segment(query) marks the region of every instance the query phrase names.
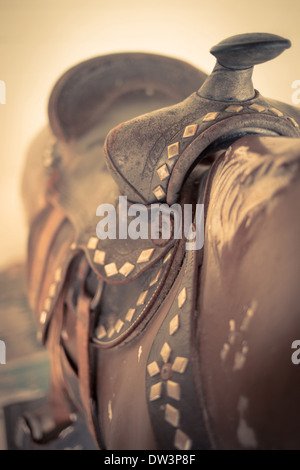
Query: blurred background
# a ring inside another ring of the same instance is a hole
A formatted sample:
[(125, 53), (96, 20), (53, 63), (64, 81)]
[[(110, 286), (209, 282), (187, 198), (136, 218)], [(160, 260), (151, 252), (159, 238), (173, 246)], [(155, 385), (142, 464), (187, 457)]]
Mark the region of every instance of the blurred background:
[(124, 51), (140, 51), (160, 53), (183, 59), (209, 72), (214, 64), (214, 59), (209, 53), (209, 49), (220, 40), (232, 35), (247, 32), (270, 32), (289, 38), (294, 46), (275, 60), (255, 68), (254, 85), (263, 95), (279, 99), (292, 104), (292, 83), (300, 77), (300, 35), (299, 22), (300, 4), (298, 0), (253, 0), (249, 1), (227, 0), (223, 2), (218, 0), (153, 0), (149, 1), (129, 0), (0, 0), (0, 79), (6, 83), (6, 104), (0, 104), (0, 209), (1, 219), (0, 242), (0, 269), (25, 258), (27, 231), (20, 194), (20, 180), (26, 151), (32, 139), (47, 121), (47, 102), (50, 90), (57, 79), (66, 69), (82, 60), (104, 53)]

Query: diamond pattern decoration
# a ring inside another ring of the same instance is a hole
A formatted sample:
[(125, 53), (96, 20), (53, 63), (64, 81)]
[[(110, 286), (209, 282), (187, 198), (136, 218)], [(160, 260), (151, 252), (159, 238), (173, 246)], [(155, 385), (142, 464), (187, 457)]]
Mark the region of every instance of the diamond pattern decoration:
[(44, 312), (43, 310), (40, 316), (40, 324), (43, 325), (45, 324), (47, 317), (47, 313), (44, 309)]
[(69, 340), (69, 336), (66, 330), (62, 330), (61, 333), (61, 337), (64, 341), (68, 341)]
[(287, 119), (295, 126), (293, 127), (299, 128), (299, 125), (294, 118), (287, 116)]
[(174, 158), (175, 157), (179, 155), (179, 141), (168, 146), (168, 159)]
[(183, 288), (179, 294), (178, 297), (178, 307), (181, 308), (184, 304), (185, 302), (187, 297), (186, 292), (186, 288)]
[(103, 325), (99, 325), (101, 326), (97, 327), (96, 332), (95, 331), (97, 339), (101, 340), (102, 339), (106, 336), (107, 333), (105, 327)]
[(106, 253), (104, 251), (100, 250), (96, 250), (94, 254), (94, 256), (93, 261), (98, 264), (103, 265), (104, 265), (105, 261), (105, 259)]
[(151, 258), (155, 249), (154, 248), (150, 248), (150, 249), (143, 250), (137, 260), (137, 264), (142, 263), (149, 261)]
[(55, 156), (56, 139), (51, 138), (48, 142), (44, 152), (43, 159), (43, 164), (45, 168), (49, 168), (53, 166), (56, 159)]
[(183, 357), (178, 357), (180, 356), (176, 357), (172, 366), (172, 370), (181, 374), (183, 374), (185, 371), (188, 363), (188, 359)]
[(164, 264), (168, 261), (170, 260), (168, 259), (170, 259), (172, 255), (171, 250), (166, 256), (163, 261), (163, 265)]
[(89, 242), (88, 240), (87, 248), (91, 250), (95, 250), (97, 247), (98, 241), (99, 241), (97, 237), (90, 237)]
[(219, 112), (210, 112), (206, 114), (203, 119), (204, 122), (211, 121), (215, 120), (219, 114)]
[(112, 325), (112, 327), (110, 327), (107, 334), (108, 338), (111, 338), (115, 333), (115, 329)]
[(180, 418), (179, 410), (178, 410), (171, 405), (169, 404), (167, 404), (165, 408), (165, 420), (170, 424), (175, 427), (178, 427), (179, 425), (179, 416)]
[(160, 352), (160, 354), (165, 364), (166, 363), (167, 363), (170, 357), (171, 351), (172, 351), (171, 348), (167, 342), (165, 342)]
[(149, 287), (151, 287), (157, 283), (161, 275), (162, 271), (162, 269), (160, 269), (156, 276), (155, 276), (151, 282), (150, 281)]
[(125, 319), (126, 321), (130, 323), (131, 322), (133, 317), (136, 310), (132, 308), (130, 308), (127, 313)]
[(148, 294), (148, 290), (147, 290), (143, 292), (142, 292), (139, 297), (136, 304), (138, 306), (140, 306), (144, 304), (147, 296)]
[(225, 112), (231, 113), (235, 112), (236, 113), (241, 112), (239, 111), (243, 110), (243, 106), (237, 105), (231, 105), (225, 109)]
[(44, 303), (44, 309), (47, 311), (49, 311), (51, 307), (51, 299), (49, 298), (47, 298)]
[(49, 288), (48, 294), (50, 298), (53, 298), (55, 296), (57, 284), (56, 283), (52, 283)]
[(118, 274), (118, 270), (115, 263), (114, 262), (104, 266), (105, 272), (108, 278), (109, 277), (113, 276), (117, 274)]
[(158, 382), (158, 383), (151, 386), (149, 400), (152, 401), (156, 400), (160, 398), (162, 393), (162, 382)]
[(269, 112), (270, 111), (274, 114), (279, 117), (282, 117), (283, 115), (283, 113), (277, 109), (272, 107), (273, 108), (269, 108)]
[(221, 360), (224, 361), (225, 361), (225, 360), (230, 349), (230, 348), (229, 344), (225, 343), (220, 353)]
[(154, 361), (148, 365), (147, 368), (149, 375), (152, 377), (160, 373), (160, 369), (158, 363), (155, 361)]
[[(168, 324), (169, 340), (164, 342), (159, 353), (162, 358), (154, 361), (155, 355), (150, 364), (148, 364), (147, 369), (149, 376), (154, 378), (155, 384), (150, 387), (150, 401), (154, 401), (160, 399), (164, 400), (160, 407), (160, 402), (156, 405), (162, 410), (164, 410), (164, 418), (166, 422), (172, 426), (174, 430), (173, 441), (174, 448), (181, 450), (190, 450), (192, 446), (192, 439), (179, 428), (180, 424), (180, 403), (184, 392), (183, 385), (176, 381), (176, 373), (185, 374), (189, 361), (187, 357), (176, 356), (173, 361), (171, 355), (175, 355), (176, 349), (173, 351), (173, 344), (170, 337), (174, 335), (180, 327), (181, 319), (181, 313), (175, 310), (177, 302), (179, 309), (185, 304), (188, 295), (187, 288), (182, 286), (175, 300), (173, 311), (173, 315), (170, 316)], [(178, 405), (170, 404), (170, 399), (177, 403)], [(169, 373), (163, 373), (169, 370)]]
[(251, 109), (260, 113), (266, 110), (265, 109), (263, 106), (257, 104), (253, 104), (249, 106), (249, 109)]
[(161, 167), (157, 169), (157, 173), (161, 181), (162, 181), (169, 177), (170, 175), (169, 169), (168, 168), (166, 164), (165, 164), (161, 166)]
[(115, 331), (119, 334), (124, 325), (124, 322), (123, 321), (119, 319), (116, 323), (114, 329), (115, 327)]
[(173, 317), (174, 318), (170, 321), (169, 326), (169, 333), (171, 336), (174, 335), (179, 328), (179, 316), (178, 314)]
[(177, 428), (175, 435), (174, 445), (178, 450), (185, 451), (191, 450), (192, 445), (192, 441), (191, 440), (182, 430), (178, 429)]
[[(54, 282), (51, 283), (48, 290), (48, 297), (44, 300), (44, 304), (42, 312), (41, 312), (39, 320), (41, 325), (45, 325), (47, 318), (48, 314), (50, 311), (53, 299), (55, 298), (57, 291), (58, 284), (62, 281), (62, 267), (57, 267), (54, 273)], [(40, 331), (38, 334), (38, 340), (41, 341), (42, 339), (42, 334)]]
[(45, 150), (43, 157), (43, 166), (46, 168), (50, 168), (54, 163), (55, 159), (53, 154), (54, 144), (49, 144)]
[(54, 279), (56, 283), (61, 282), (62, 278), (62, 269), (63, 268), (59, 267), (55, 270)]
[[(189, 427), (189, 417), (184, 414), (191, 414), (201, 427), (203, 418), (199, 409), (194, 409), (197, 402), (197, 394), (191, 385), (192, 371), (189, 365), (189, 357), (190, 351), (189, 344), (185, 342), (186, 333), (190, 331), (190, 313), (193, 307), (190, 303), (193, 279), (191, 266), (194, 266), (195, 260), (190, 256), (184, 265), (184, 272), (187, 276), (182, 279), (167, 315), (162, 324), (160, 334), (153, 344), (149, 358), (149, 362), (147, 366), (147, 389), (153, 403), (149, 405), (149, 409), (155, 431), (160, 440), (162, 445), (170, 445), (179, 450), (190, 450), (194, 446), (202, 445), (197, 430)], [(190, 402), (189, 411), (185, 410), (183, 405)], [(171, 252), (165, 255), (164, 263), (170, 258)], [(232, 322), (229, 327), (234, 330), (235, 326)], [(209, 445), (209, 441), (205, 436), (204, 441)], [(236, 112), (241, 112), (237, 108)], [(160, 421), (164, 418), (164, 423)]]
[(193, 124), (195, 125), (190, 125), (186, 127), (183, 134), (183, 138), (193, 137), (196, 133), (198, 126), (197, 124)]
[(157, 186), (153, 191), (154, 194), (158, 201), (159, 200), (160, 200), (164, 198), (166, 194), (164, 190), (161, 186)]
[(180, 386), (179, 384), (173, 381), (169, 380), (167, 382), (167, 393), (168, 397), (172, 398), (178, 401), (180, 400), (181, 393)]
[(125, 262), (121, 268), (119, 269), (119, 273), (123, 275), (124, 277), (128, 277), (128, 275), (132, 272), (135, 267), (133, 264), (129, 262)]

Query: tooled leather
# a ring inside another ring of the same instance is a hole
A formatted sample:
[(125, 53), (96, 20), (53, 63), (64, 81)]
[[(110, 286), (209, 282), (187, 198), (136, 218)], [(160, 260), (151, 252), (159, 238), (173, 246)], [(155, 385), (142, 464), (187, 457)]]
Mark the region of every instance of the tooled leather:
[[(96, 226), (100, 219), (95, 217), (94, 221), (88, 227), (79, 237), (77, 243), (78, 248), (83, 250), (92, 268), (97, 275), (108, 284), (126, 284), (137, 279), (166, 256), (169, 251), (174, 248), (175, 242), (171, 234), (171, 238), (163, 243), (152, 239), (149, 233), (147, 239), (133, 239), (128, 236), (124, 239), (118, 238), (119, 230), (119, 219), (117, 214), (116, 221), (116, 238), (107, 238), (103, 240), (97, 239), (96, 230)], [(128, 233), (128, 227), (135, 217), (128, 216), (126, 228), (126, 233)], [(147, 206), (149, 223), (151, 219), (151, 207)], [(112, 267), (111, 273), (108, 267)]]
[[(197, 303), (199, 284), (199, 270), (202, 264), (203, 248), (199, 250), (186, 250), (181, 272), (181, 280), (171, 306), (153, 342), (147, 361), (147, 368), (145, 372), (147, 403), (152, 424), (159, 448), (185, 451), (193, 449), (211, 449), (213, 445), (207, 425), (206, 411), (199, 386), (201, 371), (199, 371), (195, 353), (194, 322), (197, 315)], [(211, 181), (218, 160), (216, 160), (210, 169), (203, 174), (198, 187), (198, 203), (203, 203), (204, 207), (202, 215), (204, 224), (206, 210), (209, 200), (209, 193)]]
[(185, 176), (199, 158), (202, 153), (210, 144), (226, 134), (241, 132), (246, 128), (259, 129), (266, 132), (271, 131), (278, 135), (296, 137), (300, 135), (299, 127), (300, 117), (294, 107), (272, 100), (263, 98), (258, 92), (252, 100), (244, 102), (231, 102), (213, 101), (200, 97), (197, 93), (193, 93), (190, 97), (178, 104), (131, 120), (114, 129), (108, 134), (105, 144), (105, 153), (108, 165), (123, 194), (127, 194), (131, 201), (150, 204), (158, 201), (172, 204), (177, 201)]
[(28, 287), (30, 303), (37, 316), (38, 324), (38, 337), (42, 342), (46, 342), (46, 336), (49, 322), (63, 288), (67, 273), (68, 268), (73, 258), (74, 254), (71, 247), (71, 243), (74, 236), (72, 227), (64, 214), (61, 210), (48, 206), (38, 215), (31, 228), (29, 239)]
[(156, 264), (150, 267), (137, 279), (129, 284), (119, 285), (114, 285), (104, 284), (103, 301), (101, 304), (101, 311), (93, 337), (93, 341), (97, 346), (107, 348), (115, 346), (125, 340), (149, 314), (158, 296), (161, 292), (168, 276), (172, 260), (174, 253), (169, 252), (165, 257), (156, 262)]
[(42, 210), (34, 220), (31, 227), (29, 235), (28, 246), (27, 277), (27, 285), (29, 302), (32, 309), (37, 310), (37, 304), (42, 287), (42, 283), (45, 276), (46, 268), (46, 264), (45, 260), (49, 254), (50, 249), (53, 244), (53, 238), (60, 229), (61, 225), (64, 221), (65, 215), (63, 212), (55, 210), (49, 205)]

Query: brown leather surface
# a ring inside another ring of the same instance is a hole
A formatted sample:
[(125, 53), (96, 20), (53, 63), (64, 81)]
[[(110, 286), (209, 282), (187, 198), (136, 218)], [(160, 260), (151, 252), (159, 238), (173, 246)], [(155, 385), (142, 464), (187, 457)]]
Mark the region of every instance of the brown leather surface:
[[(295, 250), (299, 236), (298, 218), (300, 145), (298, 139), (274, 138), (252, 136), (240, 140), (215, 162), (207, 189), (206, 233), (203, 263), (199, 285), (199, 295), (196, 345), (204, 396), (199, 398), (199, 407), (203, 397), (211, 433), (216, 448), (296, 448), (298, 444), (297, 427), (299, 379), (296, 368), (291, 362), (291, 343), (300, 333), (297, 319), (299, 301), (298, 297), (299, 259)], [(179, 277), (165, 301), (148, 324), (145, 320), (139, 329), (122, 344), (109, 350), (98, 350), (96, 369), (97, 383), (96, 390), (99, 419), (105, 446), (109, 449), (155, 449), (157, 444), (149, 418), (145, 388), (145, 370), (150, 349), (178, 289)], [(65, 421), (70, 411), (66, 394), (68, 380), (55, 358), (60, 357), (61, 308), (59, 302), (50, 329), (50, 349), (53, 359), (53, 377), (54, 403), (58, 422)], [(79, 381), (82, 401), (87, 408), (94, 393), (91, 381), (91, 364), (87, 346), (90, 297), (81, 294), (81, 319), (78, 325)], [(294, 231), (289, 229), (293, 222)]]
[[(140, 203), (149, 204), (160, 202), (167, 202), (170, 206), (178, 201), (184, 181), (193, 166), (207, 155), (207, 152), (221, 148), (227, 148), (231, 143), (248, 133), (259, 133), (267, 135), (279, 135), (296, 138), (300, 136), (299, 125), (296, 121), (300, 120), (299, 112), (296, 108), (262, 97), (258, 92), (254, 98), (241, 103), (232, 104), (227, 101), (210, 101), (201, 97), (198, 92), (194, 92), (184, 100), (174, 105), (166, 107), (152, 113), (137, 117), (118, 126), (110, 131), (106, 138), (104, 150), (108, 166), (122, 193), (127, 195), (131, 201)], [(275, 116), (274, 111), (275, 103), (279, 108)], [(163, 169), (163, 177), (159, 172)]]
[(177, 287), (180, 281), (180, 275), (176, 280), (170, 294), (161, 307), (156, 315), (142, 332), (127, 344), (110, 350), (101, 350), (98, 354), (97, 381), (97, 389), (99, 404), (99, 418), (103, 432), (103, 436), (107, 449), (156, 449), (157, 445), (148, 414), (145, 381), (147, 359), (154, 339), (163, 320), (177, 292)]
[(94, 401), (95, 399), (93, 387), (94, 365), (90, 351), (90, 342), (93, 326), (94, 328), (94, 313), (91, 308), (91, 299), (85, 292), (84, 286), (89, 266), (87, 260), (83, 258), (80, 263), (78, 270), (79, 288), (79, 295), (77, 307), (77, 323), (76, 327), (77, 343), (78, 373), (79, 387), (81, 399), (86, 417), (87, 424), (96, 442), (98, 442), (95, 420)]
[(181, 60), (156, 54), (131, 52), (131, 53), (109, 54), (84, 61), (68, 70), (57, 82), (51, 94), (49, 101), (49, 114), (50, 124), (54, 134), (59, 140), (69, 141), (73, 139), (77, 139), (92, 128), (99, 120), (106, 116), (114, 103), (119, 103), (124, 95), (138, 96), (141, 91), (150, 97), (150, 102), (157, 92), (161, 93), (162, 100), (177, 101), (184, 98), (202, 84), (206, 77), (205, 73)]
[(36, 218), (33, 223), (31, 228), (31, 232), (28, 245), (29, 257), (27, 265), (27, 272), (28, 294), (31, 307), (35, 310), (39, 299), (41, 286), (44, 278), (47, 262), (47, 257), (53, 243), (53, 239), (55, 235), (60, 228), (62, 223), (65, 218), (63, 211), (54, 208), (48, 205)]
[[(147, 402), (146, 383), (147, 361), (155, 341), (163, 332), (163, 323), (178, 292), (180, 280), (185, 276), (181, 270), (183, 254), (179, 249), (168, 275), (155, 294), (154, 302), (128, 334), (105, 349), (94, 340), (95, 326), (90, 306), (93, 296), (84, 283), (89, 262), (98, 283), (102, 269), (95, 269), (93, 253), (86, 248), (95, 227), (95, 208), (102, 202), (114, 203), (119, 189), (105, 168), (102, 147), (107, 126), (121, 118), (126, 122), (109, 133), (106, 146), (108, 162), (121, 191), (132, 200), (154, 202), (154, 186), (161, 183), (167, 202), (172, 203), (182, 196), (182, 186), (192, 168), (211, 144), (225, 134), (252, 128), (285, 135), (291, 138), (250, 136), (235, 142), (213, 165), (206, 194), (206, 231), (200, 279), (193, 276), (198, 308), (194, 313), (195, 295), (191, 300), (191, 328), (195, 333), (192, 360), (198, 387), (198, 405), (204, 415), (215, 447), (229, 449), (298, 448), (299, 444), (298, 416), (300, 411), (298, 397), (299, 375), (291, 360), (291, 342), (300, 335), (298, 318), (300, 265), (297, 250), (300, 231), (299, 215), (299, 138), (298, 110), (257, 95), (238, 110), (228, 111), (228, 102), (210, 102), (195, 93), (180, 104), (128, 121), (130, 113), (156, 107), (162, 94), (166, 105), (182, 92), (177, 81), (169, 94), (165, 77), (155, 70), (154, 97), (149, 98), (149, 79), (142, 74), (137, 83), (132, 74), (134, 69), (126, 71), (123, 91), (105, 68), (115, 70), (115, 57), (108, 56), (83, 63), (65, 74), (54, 88), (49, 104), (50, 124), (58, 140), (56, 150), (60, 159), (51, 169), (44, 189), (48, 205), (33, 222), (29, 247), (29, 280), (31, 303), (39, 316), (45, 308), (44, 339), (48, 339), (52, 363), (52, 402), (55, 420), (59, 424), (67, 422), (73, 408), (68, 399), (73, 395), (77, 406), (85, 408), (92, 432), (99, 441), (92, 403), (96, 407), (104, 444), (107, 449), (157, 449), (159, 440), (152, 426)], [(137, 282), (134, 276), (123, 282), (118, 294), (119, 277), (106, 293), (114, 297), (117, 311), (135, 292), (130, 282)], [(105, 288), (95, 312), (95, 320), (108, 319), (112, 299), (105, 298)], [(77, 346), (65, 344), (61, 337), (62, 328), (76, 323)], [(122, 262), (116, 256), (122, 252), (111, 243), (106, 249), (110, 262), (115, 256), (118, 271)], [(170, 174), (163, 184), (157, 171), (167, 161)], [(195, 202), (195, 187), (186, 180), (187, 202)], [(146, 55), (119, 55), (122, 64), (135, 59), (145, 61)], [(54, 297), (49, 293), (58, 267), (61, 272)], [(178, 152), (170, 165), (169, 146), (178, 143)], [(81, 399), (70, 389), (77, 378)], [(69, 285), (80, 277), (79, 298), (75, 289)], [(195, 70), (187, 87), (203, 74)], [(81, 255), (85, 266), (82, 274), (76, 263)], [(158, 248), (154, 268), (165, 253)], [(104, 91), (98, 85), (104, 70)], [(145, 247), (140, 240), (135, 249), (142, 251)], [(129, 114), (127, 107), (132, 97), (134, 102)], [(189, 126), (193, 126), (192, 134), (185, 135)], [(152, 268), (148, 262), (142, 275)], [(208, 112), (217, 114), (212, 120)], [(65, 317), (72, 314), (69, 324)], [(126, 255), (134, 251), (127, 247)], [(67, 377), (69, 368), (73, 378)], [(189, 75), (189, 66), (183, 73)]]
[(299, 319), (299, 285), (300, 267), (298, 243), (300, 232), (299, 214), (300, 188), (299, 183), (300, 141), (280, 138), (262, 138), (251, 136), (235, 143), (225, 157), (221, 157), (213, 178), (206, 224), (206, 238), (202, 271), (197, 330), (199, 361), (207, 410), (217, 448), (233, 449), (299, 449), (299, 434), (298, 417), (300, 412), (298, 394), (300, 379), (298, 368), (291, 361), (291, 343), (300, 336)]

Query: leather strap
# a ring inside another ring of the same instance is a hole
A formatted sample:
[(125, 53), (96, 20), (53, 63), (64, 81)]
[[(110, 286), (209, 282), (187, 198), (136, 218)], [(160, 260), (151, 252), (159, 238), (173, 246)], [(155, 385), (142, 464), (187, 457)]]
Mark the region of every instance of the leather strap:
[(28, 249), (28, 263), (27, 272), (28, 294), (30, 306), (35, 310), (36, 310), (40, 292), (44, 277), (47, 270), (47, 259), (56, 234), (60, 229), (63, 222), (66, 217), (65, 213), (58, 208), (47, 206), (35, 219), (32, 225), (29, 238)]
[[(181, 279), (169, 310), (153, 343), (148, 359), (146, 385), (149, 413), (159, 448), (185, 451), (193, 449), (200, 450), (207, 450), (212, 448), (212, 440), (207, 428), (206, 410), (203, 404), (202, 390), (199, 391), (197, 380), (200, 373), (195, 366), (194, 341), (194, 318), (196, 314), (197, 296), (199, 285), (199, 270), (202, 264), (203, 248), (196, 250), (187, 250), (181, 271)], [(206, 204), (206, 190), (208, 182), (208, 171), (204, 171), (199, 183), (197, 204)]]
[(84, 256), (79, 266), (78, 275), (80, 284), (78, 301), (77, 306), (77, 314), (78, 314), (76, 331), (77, 335), (78, 366), (79, 384), (80, 393), (83, 406), (86, 416), (88, 426), (93, 437), (100, 449), (102, 446), (98, 423), (96, 416), (96, 412), (95, 400), (93, 390), (93, 382), (92, 378), (93, 364), (94, 363), (89, 345), (94, 324), (94, 311), (91, 307), (93, 299), (87, 295), (85, 288), (85, 282), (89, 268), (88, 262)]
[(51, 357), (57, 359), (57, 360), (50, 362), (51, 366), (51, 379), (50, 402), (54, 420), (57, 426), (64, 425), (69, 425), (71, 421), (70, 415), (74, 410), (68, 398), (68, 393), (65, 387), (65, 382), (60, 360), (58, 360), (60, 356), (60, 350), (61, 346), (59, 340), (63, 324), (63, 315), (65, 291), (69, 288), (66, 285), (60, 297), (57, 305), (54, 319), (51, 323), (48, 345)]

